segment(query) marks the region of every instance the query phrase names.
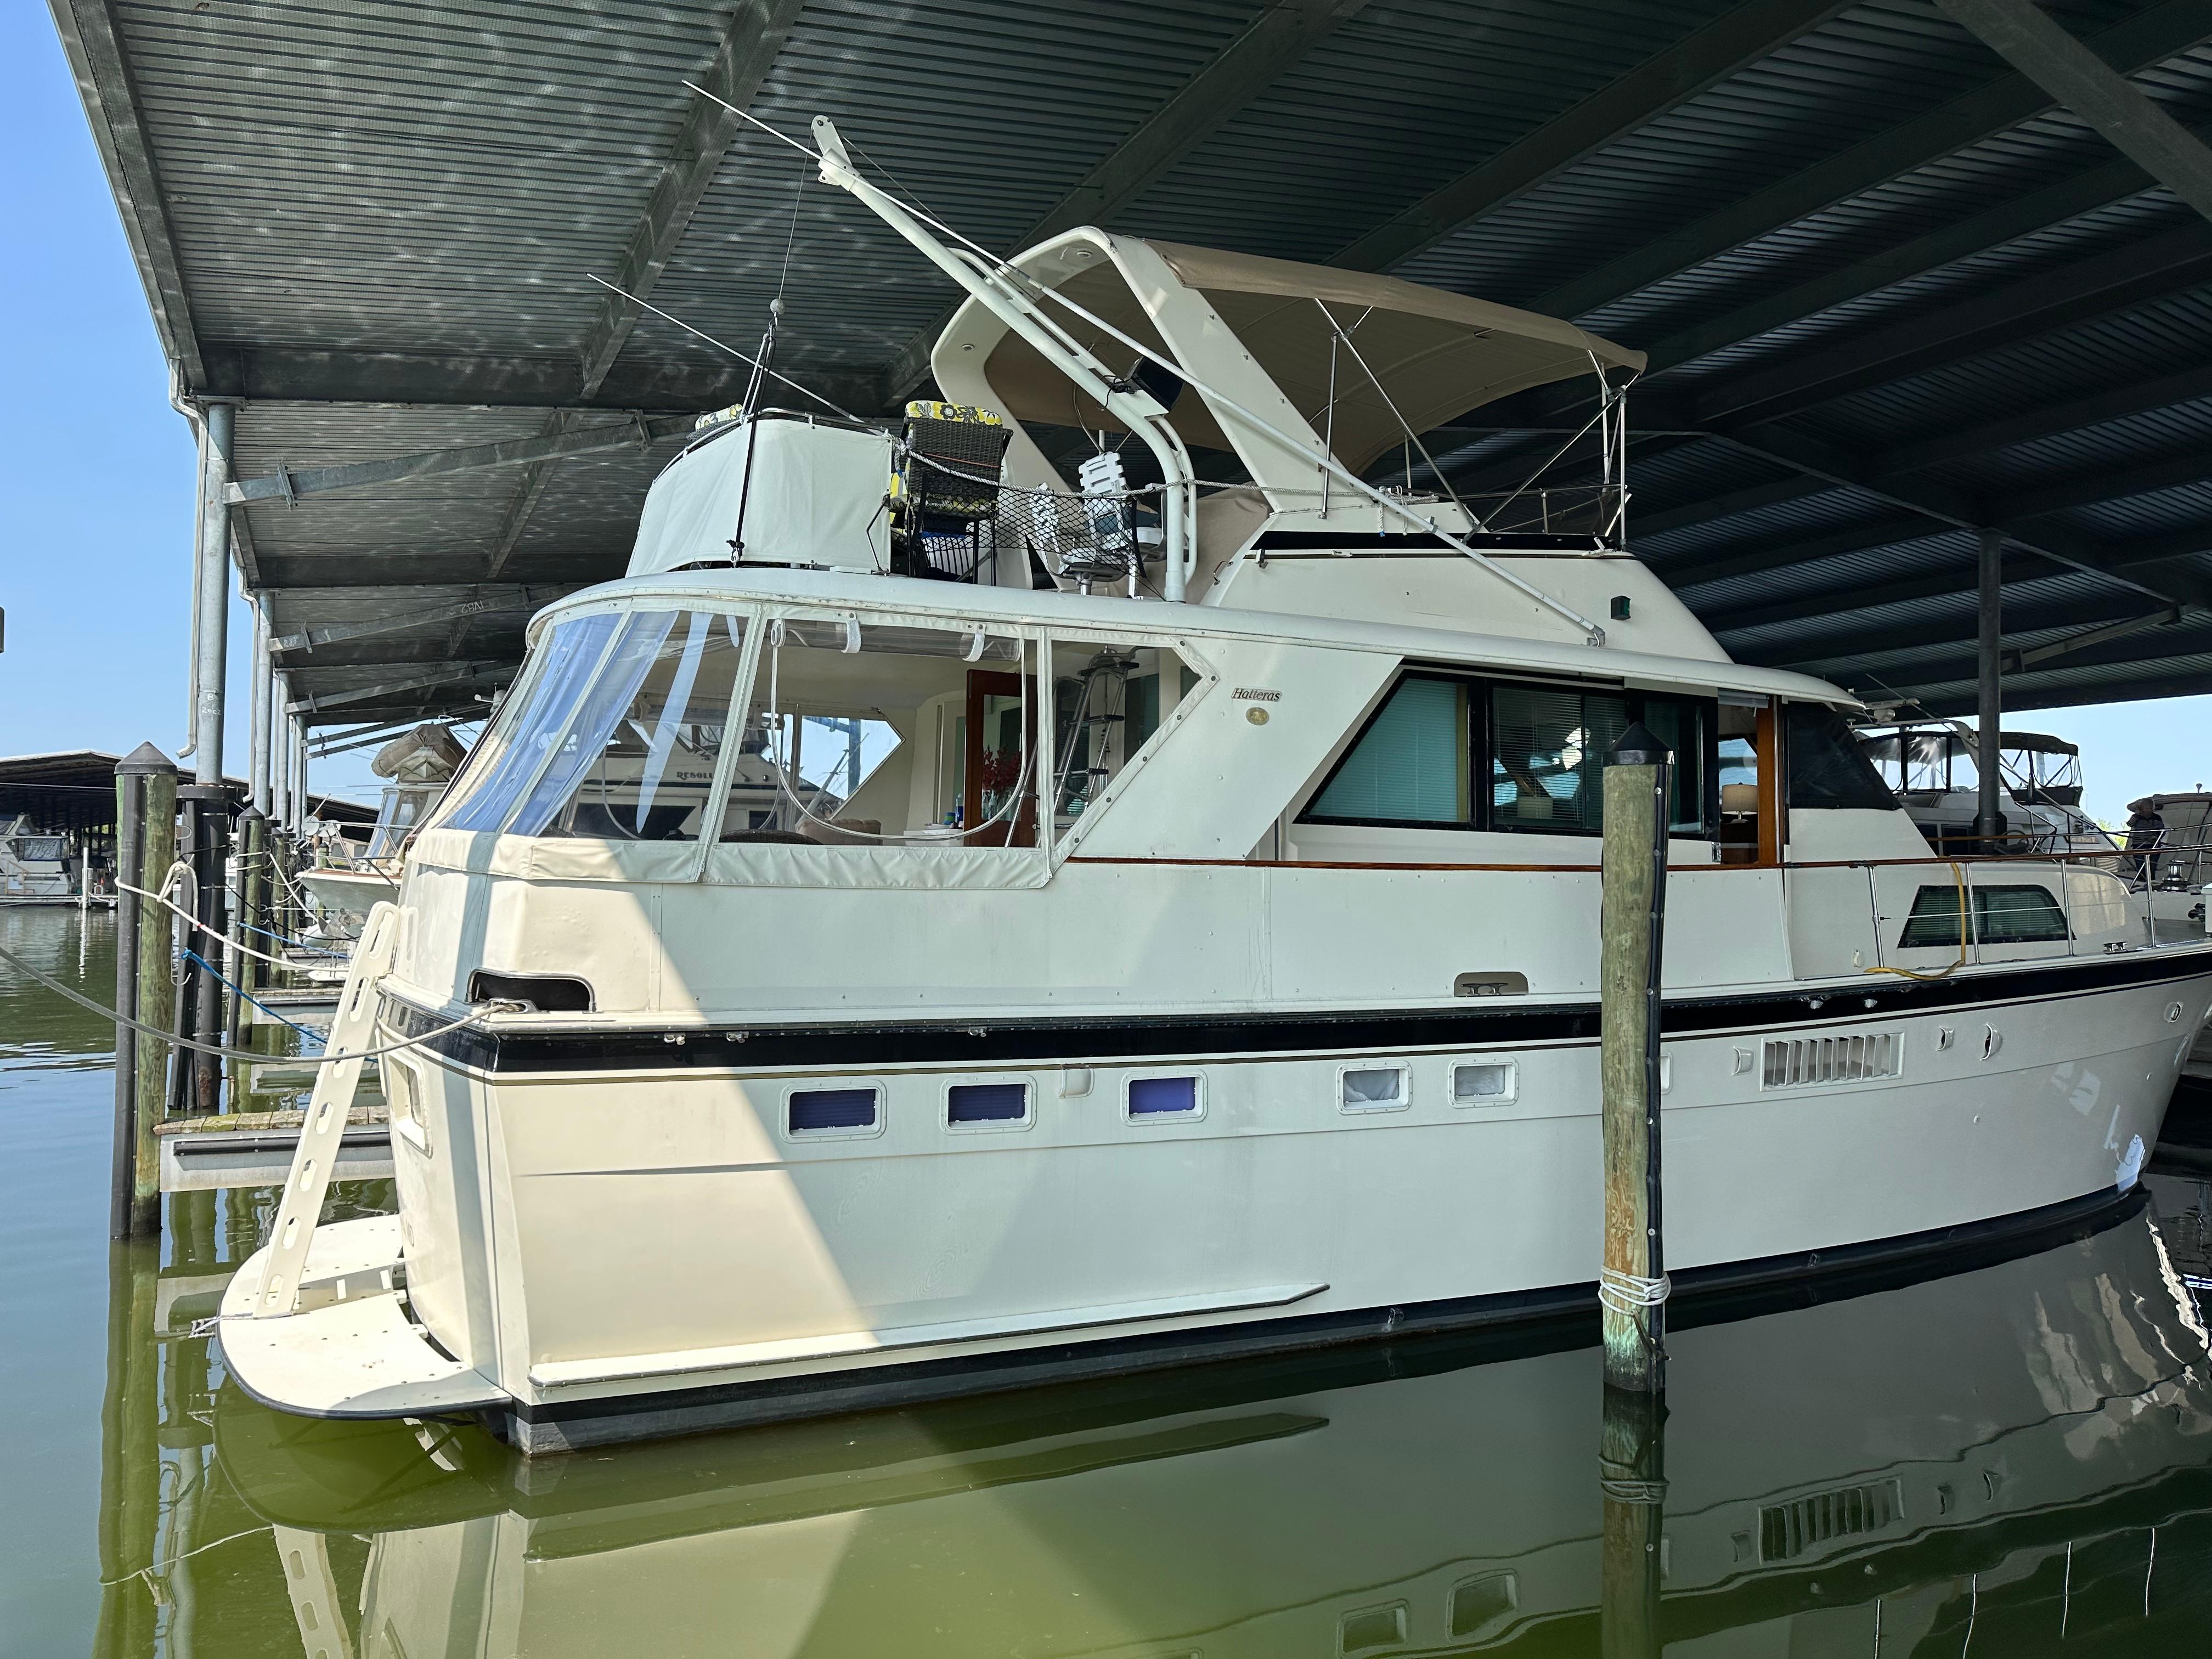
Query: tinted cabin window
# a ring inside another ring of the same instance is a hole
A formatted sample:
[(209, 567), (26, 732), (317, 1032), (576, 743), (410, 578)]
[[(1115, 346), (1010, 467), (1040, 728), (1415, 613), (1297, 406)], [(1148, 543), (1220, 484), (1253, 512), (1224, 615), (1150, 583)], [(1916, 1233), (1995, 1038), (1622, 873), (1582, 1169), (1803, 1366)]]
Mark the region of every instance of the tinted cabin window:
[(792, 1133), (854, 1132), (874, 1127), (878, 1120), (878, 1091), (872, 1086), (793, 1091), (788, 1103), (788, 1128)]
[(1469, 748), (1466, 684), (1450, 679), (1416, 676), (1403, 678), (1339, 764), (1307, 815), (1316, 821), (1466, 826), (1470, 823), (1468, 774)]
[(1986, 944), (2009, 944), (2067, 940), (2069, 933), (2065, 915), (2049, 890), (2039, 884), (1975, 886), (1973, 892), (1975, 925), (1979, 940)]
[[(1972, 921), (1979, 943), (1994, 945), (2065, 941), (2069, 936), (2065, 914), (2050, 890), (2039, 884), (1975, 886), (1972, 890)], [(1960, 890), (1954, 884), (1920, 887), (1899, 941), (1899, 948), (1960, 947)]]
[(1493, 823), (1498, 829), (1526, 828), (1595, 834), (1602, 828), (1602, 773), (1604, 758), (1630, 723), (1626, 700), (1622, 697), (1532, 688), (1499, 687), (1492, 693), (1491, 714), (1492, 776)]
[(1895, 809), (1898, 802), (1843, 718), (1832, 709), (1815, 703), (1786, 705), (1784, 751), (1788, 806), (1793, 809), (1856, 808), (1885, 811)]

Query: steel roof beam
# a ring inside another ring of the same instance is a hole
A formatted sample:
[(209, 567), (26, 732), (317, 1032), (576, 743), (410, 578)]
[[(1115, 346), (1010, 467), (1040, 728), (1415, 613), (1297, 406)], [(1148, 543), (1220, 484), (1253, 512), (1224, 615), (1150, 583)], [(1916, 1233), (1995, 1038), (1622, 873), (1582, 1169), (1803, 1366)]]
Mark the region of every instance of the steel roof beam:
[[(1769, 427), (1753, 436), (1728, 432), (1720, 435), (1749, 453), (1798, 468), (1814, 477), (1850, 488), (1960, 528), (1978, 530), (1993, 523), (1990, 506), (1957, 491), (1930, 485), (1907, 487), (1875, 478), (1863, 459), (1806, 435)], [(2212, 584), (2195, 572), (2173, 571), (2148, 575), (2131, 574), (2115, 564), (2107, 544), (2063, 526), (2008, 518), (2000, 526), (2017, 544), (2075, 568), (2096, 574), (2155, 599), (2196, 605), (2212, 598)]]
[[(1872, 638), (1863, 626), (1747, 650), (1765, 665), (1791, 667), (1815, 672), (1825, 665), (1858, 664), (1874, 657), (1942, 649), (1971, 650), (1977, 646), (1978, 617), (1968, 608), (1957, 614), (1910, 626), (1885, 626)], [(2147, 627), (2159, 621), (2179, 621), (2185, 613), (2182, 607), (2167, 606), (2146, 613), (2140, 596), (2117, 594), (2092, 601), (2025, 602), (2007, 605), (2003, 619), (2004, 637), (2012, 640), (2092, 623), (2097, 625), (2087, 631), (2104, 635), (2112, 629)], [(2014, 672), (2023, 656), (2037, 660), (2057, 653), (2046, 645), (2005, 652), (2005, 672)], [(2078, 650), (2100, 641), (2081, 635), (2067, 650)], [(1957, 597), (1971, 601), (1973, 593), (1966, 588)]]
[(2131, 379), (2125, 384), (2033, 409), (1995, 422), (1950, 431), (1936, 437), (1889, 450), (1869, 458), (1876, 476), (1896, 478), (1919, 470), (1974, 458), (1983, 454), (2197, 400), (2212, 398), (2212, 363), (2148, 380)]
[(177, 253), (173, 228), (160, 173), (141, 115), (135, 82), (112, 6), (104, 0), (50, 0), (51, 9), (104, 164), (167, 358), (178, 366), (187, 390), (202, 390), (206, 371)]
[(2018, 281), (1996, 290), (1887, 325), (1725, 381), (1696, 398), (1696, 413), (1705, 423), (1729, 426), (1770, 422), (1880, 384), (1889, 383), (2029, 337), (2212, 282), (2212, 225), (2195, 223)]
[(1742, 70), (1849, 8), (1829, 0), (1752, 0), (1639, 64), (1548, 123), (1343, 247), (1328, 263), (1355, 269), (1384, 270), (1399, 264)]
[[(686, 111), (668, 160), (611, 280), (641, 300), (648, 296), (677, 251), (743, 122), (721, 105), (685, 91)], [(741, 110), (750, 105), (780, 54), (804, 0), (738, 0), (713, 61), (697, 82), (708, 92)], [(635, 301), (610, 290), (579, 351), (581, 396), (590, 398), (605, 381), (641, 313)]]
[(1940, 9), (1988, 46), (2017, 71), (2029, 77), (2206, 219), (2212, 220), (2212, 153), (2148, 96), (2029, 0), (1936, 0)]
[(508, 596), (469, 599), (421, 611), (303, 630), (271, 638), (270, 651), (311, 653), (322, 647), (364, 637), (441, 624), (453, 620), (489, 613), (532, 611), (571, 590), (555, 586), (535, 597), (527, 587)]
[[(2212, 690), (2212, 666), (2191, 672), (2088, 682), (2064, 681), (2039, 684), (2030, 678), (2006, 684), (2005, 701), (2008, 712), (2198, 695)], [(1935, 682), (1907, 689), (1904, 695), (1923, 702), (1932, 714), (1945, 715), (1963, 710), (1972, 712), (1974, 689), (1970, 683), (1951, 696), (1943, 695), (1943, 683)]]
[(2077, 507), (2195, 484), (2212, 477), (2212, 452), (2202, 449), (2123, 468), (2107, 468), (2081, 474), (2039, 489), (2013, 490), (2002, 498), (2006, 528), (2019, 526), (2024, 535), (2033, 536), (2033, 520)]
[[(2087, 630), (2104, 636), (2092, 641), (2084, 635), (2051, 642), (2064, 650), (2051, 650), (2024, 668), (2008, 664), (2007, 702), (2009, 707), (2010, 675), (2051, 672), (2054, 668), (2126, 664), (2142, 647), (2141, 641), (2130, 647), (2123, 642), (2145, 631), (2178, 626), (2166, 611)], [(1975, 675), (1978, 661), (1973, 641), (1962, 641), (1948, 649), (1948, 654), (1932, 654), (1909, 665), (1889, 665), (1889, 671), (1926, 684), (1968, 679)], [(1871, 683), (1885, 683), (1882, 668), (1860, 666), (1856, 672)], [(2179, 655), (2167, 643), (2167, 653)]]
[[(1820, 617), (1846, 615), (1926, 599), (1965, 596), (1974, 592), (1976, 572), (1970, 562), (1914, 577), (1814, 591), (1783, 599), (1700, 617), (1707, 629), (1716, 634), (1736, 633)], [(2002, 574), (2007, 585), (2053, 574), (2048, 560), (2014, 554), (2005, 559)], [(1745, 648), (1754, 654), (1757, 646)]]
[(659, 440), (691, 432), (696, 416), (684, 416), (648, 420), (640, 416), (629, 422), (473, 446), (452, 447), (373, 461), (294, 471), (286, 468), (274, 474), (235, 482), (227, 487), (226, 500), (234, 505), (262, 501), (291, 501), (297, 497), (471, 470), (525, 465), (554, 458), (628, 448), (644, 449)]
[[(1370, 0), (1279, 0), (1264, 7), (1246, 30), (1211, 60), (1012, 244), (1014, 251), (1028, 248), (1065, 231), (1111, 219), (1269, 87), (1320, 40), (1364, 8)], [(882, 407), (896, 407), (928, 377), (933, 343), (954, 314), (955, 306), (908, 338), (884, 368), (878, 398)]]
[(1821, 560), (1950, 533), (1950, 528), (1917, 514), (1900, 514), (1805, 538), (1786, 533), (1761, 536), (1680, 564), (1652, 562), (1654, 573), (1677, 592), (1705, 584), (1818, 562)]
[[(1546, 314), (1577, 317), (1746, 245), (2009, 129), (2051, 107), (2051, 97), (2025, 76), (2007, 75), (1686, 226), (1646, 243), (1595, 270), (1527, 301), (1528, 307)], [(2167, 0), (2089, 38), (2087, 47), (2121, 70), (2131, 72), (2161, 64), (2212, 33), (2201, 0)]]
[(1795, 499), (1809, 493), (1803, 475), (1792, 469), (1792, 476), (1745, 487), (1675, 507), (1641, 514), (1631, 507), (1629, 526), (1632, 542), (1665, 534), (1677, 529), (1697, 526)]
[(286, 702), (288, 714), (312, 714), (336, 708), (465, 681), (478, 681), (514, 672), (515, 664), (489, 661), (474, 661), (459, 664), (442, 672), (326, 693), (321, 696), (304, 695)]
[(2154, 188), (2158, 182), (2130, 160), (2119, 159), (1980, 213), (1652, 343), (1649, 350), (1650, 373), (1701, 358), (2059, 224)]
[[(702, 411), (727, 406), (741, 396), (748, 368), (733, 357), (726, 368), (681, 359), (623, 365), (586, 396), (575, 359), (541, 355), (450, 354), (368, 349), (292, 347), (212, 343), (204, 345), (210, 393), (255, 402), (590, 410), (626, 413), (636, 410)], [(809, 383), (845, 406), (865, 411), (872, 408), (878, 383), (872, 373), (807, 372)]]

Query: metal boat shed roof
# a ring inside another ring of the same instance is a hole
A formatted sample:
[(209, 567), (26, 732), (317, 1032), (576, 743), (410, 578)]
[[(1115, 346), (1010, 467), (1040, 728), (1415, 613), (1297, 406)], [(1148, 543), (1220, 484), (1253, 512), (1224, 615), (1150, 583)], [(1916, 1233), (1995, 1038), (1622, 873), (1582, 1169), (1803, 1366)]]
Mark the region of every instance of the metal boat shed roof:
[[(1377, 270), (1571, 319), (1652, 355), (1632, 405), (1634, 545), (1741, 657), (1959, 711), (1973, 699), (1977, 532), (2004, 531), (2008, 709), (2212, 689), (2212, 160), (2190, 131), (2212, 120), (2212, 6), (2204, 0), (613, 0), (542, 7), (493, 0), (52, 0), (161, 334), (185, 397), (238, 400), (236, 556), (266, 600), (294, 704), (319, 725), (458, 712), (512, 671), (530, 607), (621, 569), (644, 489), (690, 414), (736, 400), (744, 366), (594, 283), (601, 276), (709, 333), (750, 346), (789, 258), (785, 364), (854, 409), (887, 410), (914, 389), (955, 292), (847, 196), (806, 182), (804, 158), (686, 90), (691, 79), (788, 132), (827, 112), (885, 175), (981, 242), (1008, 251), (1075, 223)], [(1583, 417), (1559, 390), (1486, 408), (1438, 458), (1470, 488), (1518, 476)], [(321, 471), (448, 449), (463, 454), (348, 474)], [(2180, 124), (2142, 123), (2130, 84)]]

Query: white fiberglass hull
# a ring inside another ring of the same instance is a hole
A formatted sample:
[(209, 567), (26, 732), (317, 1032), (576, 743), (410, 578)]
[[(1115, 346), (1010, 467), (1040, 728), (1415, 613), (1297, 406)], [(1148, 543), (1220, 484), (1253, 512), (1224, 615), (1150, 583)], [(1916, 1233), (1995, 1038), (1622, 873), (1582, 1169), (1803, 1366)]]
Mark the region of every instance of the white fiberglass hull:
[[(436, 1407), (379, 1387), (349, 1395), (343, 1352), (307, 1382), (298, 1356), (339, 1307), (256, 1323), (263, 1353), (232, 1352), (238, 1380), (272, 1404), (328, 1415), (397, 1415), (454, 1407), (453, 1383), (529, 1451), (730, 1422), (786, 1417), (1233, 1353), (1588, 1308), (1601, 1237), (1595, 1017), (1587, 1004), (1486, 1006), (1268, 1020), (885, 1027), (537, 1042), (395, 1059), (394, 1142), (410, 1311), (452, 1358)], [(1786, 994), (1670, 1001), (1664, 1140), (1668, 1265), (1685, 1292), (1856, 1259), (1888, 1240), (1940, 1250), (1944, 1235), (2112, 1195), (2131, 1182), (2212, 995), (2212, 951), (2170, 949), (1925, 981), (1799, 985)], [(1892, 1035), (1896, 1076), (1805, 1085), (1777, 1083), (1771, 1043)], [(873, 1132), (797, 1141), (783, 1131), (788, 1089), (860, 1077), (884, 1091)], [(949, 1081), (1026, 1081), (1033, 1115), (1018, 1132), (950, 1128), (942, 1105)], [(1202, 1071), (1203, 1113), (1172, 1122), (1134, 1120), (1121, 1107), (1128, 1078)], [(1338, 1074), (1351, 1063), (1405, 1065), (1410, 1086), (1402, 1110), (1342, 1111)], [(1474, 1109), (1451, 1103), (1447, 1067), (1470, 1060), (1510, 1061), (1512, 1099)], [(391, 1340), (433, 1352), (401, 1321)]]

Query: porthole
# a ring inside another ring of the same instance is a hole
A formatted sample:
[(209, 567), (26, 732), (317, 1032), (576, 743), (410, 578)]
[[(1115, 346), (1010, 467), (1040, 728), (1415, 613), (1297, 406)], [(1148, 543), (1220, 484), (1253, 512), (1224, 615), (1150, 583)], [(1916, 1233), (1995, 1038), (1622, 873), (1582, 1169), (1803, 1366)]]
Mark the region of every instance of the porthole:
[(882, 1090), (873, 1085), (793, 1088), (787, 1096), (785, 1121), (787, 1133), (796, 1139), (811, 1139), (866, 1136), (879, 1133), (883, 1125)]
[(1129, 1121), (1138, 1122), (1190, 1120), (1204, 1115), (1205, 1099), (1202, 1077), (1194, 1074), (1135, 1077), (1127, 1081), (1125, 1097), (1126, 1115)]
[(1346, 1113), (1389, 1112), (1405, 1109), (1410, 1103), (1410, 1082), (1408, 1068), (1401, 1065), (1369, 1065), (1344, 1066), (1338, 1072), (1339, 1109)]
[(1517, 1062), (1510, 1060), (1462, 1061), (1451, 1068), (1451, 1102), (1455, 1108), (1492, 1108), (1514, 1103), (1517, 1098)]
[(1031, 1086), (1026, 1080), (951, 1085), (946, 1091), (946, 1124), (949, 1128), (965, 1131), (1015, 1130), (1025, 1127), (1033, 1121)]

